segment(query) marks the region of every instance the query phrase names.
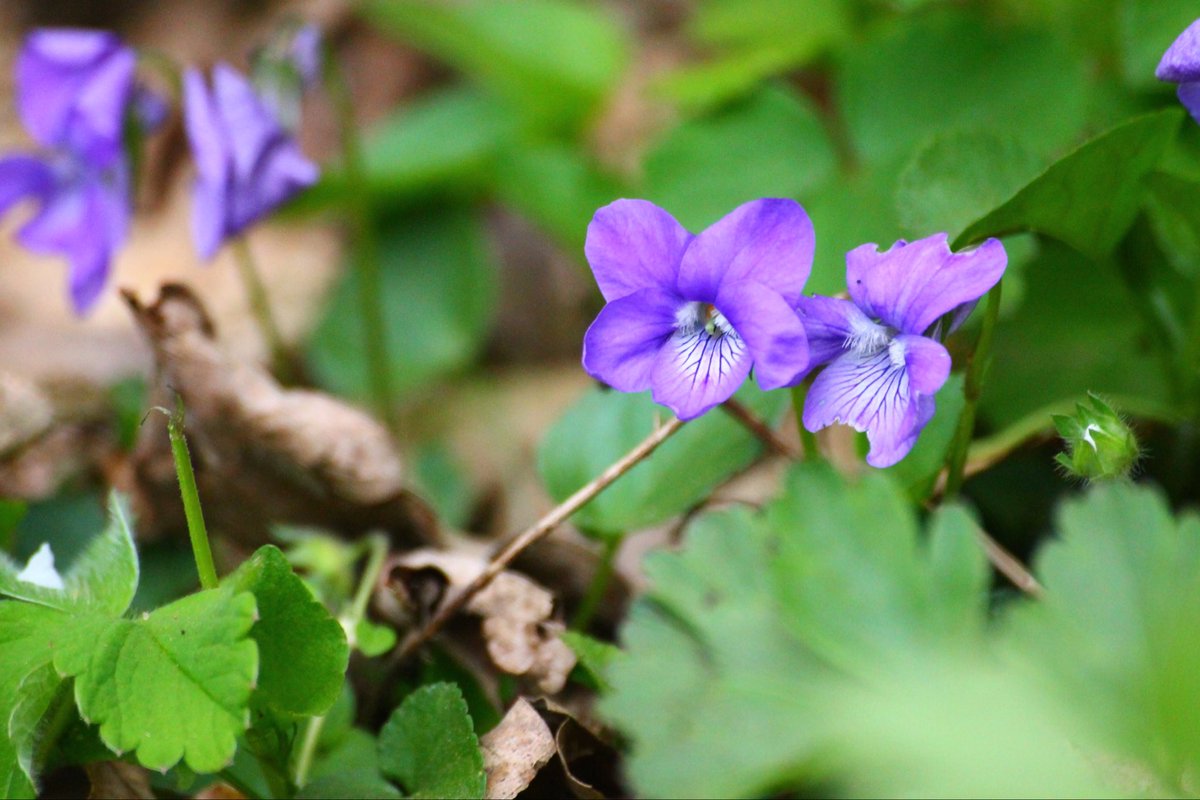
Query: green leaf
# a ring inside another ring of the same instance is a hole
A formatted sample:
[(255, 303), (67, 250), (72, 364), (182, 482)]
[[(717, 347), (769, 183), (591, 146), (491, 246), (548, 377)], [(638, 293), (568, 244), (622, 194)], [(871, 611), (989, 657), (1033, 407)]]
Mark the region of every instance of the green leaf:
[(985, 128), (946, 132), (934, 137), (919, 149), (900, 175), (896, 195), (897, 210), (902, 224), (911, 236), (926, 236), (932, 231), (950, 231), (952, 236), (1008, 199), (1040, 172), (1042, 164), (1015, 136), (998, 134)]
[(633, 606), (620, 634), (627, 656), (614, 662), (607, 674), (614, 690), (601, 699), (599, 710), (633, 741), (627, 770), (637, 794), (646, 796), (715, 797), (765, 795), (807, 758), (817, 743), (817, 732), (801, 722), (812, 699), (805, 696), (807, 679), (820, 665), (786, 628), (773, 593), (767, 531), (747, 509), (736, 509), (700, 517), (689, 529), (683, 549), (677, 553), (652, 553), (644, 564), (652, 585), (647, 595)]
[(1147, 190), (1144, 207), (1153, 230), (1169, 263), (1184, 276), (1194, 277), (1200, 274), (1200, 183), (1166, 173), (1157, 172), (1149, 176), (1146, 182)]
[(401, 783), (412, 798), (482, 798), (486, 782), (482, 755), (462, 693), (452, 684), (439, 683), (420, 688), (407, 697), (391, 716), (381, 732), (379, 741), (380, 763), (385, 774)]
[(493, 165), (492, 186), (500, 201), (520, 212), (555, 237), (572, 253), (582, 255), (587, 226), (595, 210), (618, 197), (628, 195), (620, 186), (617, 180), (601, 171), (579, 148), (547, 142), (521, 142), (504, 149)]
[(999, 236), (1020, 231), (1034, 231), (1056, 238), (1097, 259), (1105, 257), (1123, 236), (1133, 222), (1141, 201), (1143, 180), (1158, 164), (1177, 133), (1183, 114), (1179, 109), (1171, 109), (1134, 118), (1089, 141), (1051, 166), (1007, 201), (968, 227), (953, 243), (956, 248), (994, 236)]
[(1119, 38), (1122, 74), (1127, 84), (1139, 88), (1160, 87), (1166, 89), (1168, 85), (1157, 82), (1155, 70), (1164, 53), (1172, 43), (1200, 14), (1192, 0), (1155, 0), (1149, 3), (1142, 0), (1122, 0), (1119, 9)]
[(28, 760), (34, 729), (29, 723), (38, 699), (43, 696), (44, 685), (38, 676), (45, 677), (45, 669), (51, 662), (54, 644), (59, 639), (68, 618), (62, 613), (44, 606), (10, 601), (0, 603), (0, 728), (0, 797), (33, 797), (37, 794)]
[(15, 747), (18, 764), (32, 786), (37, 784), (38, 773), (44, 765), (36, 762), (35, 752), (43, 734), (42, 727), (43, 719), (54, 704), (72, 702), (65, 685), (48, 660), (36, 669), (28, 673), (16, 688), (15, 695), (16, 701), (8, 718), (6, 734)]
[(1116, 791), (1101, 780), (1106, 757), (1096, 755), (1093, 738), (1078, 728), (1073, 710), (1026, 672), (988, 657), (948, 658), (934, 652), (895, 668), (883, 685), (841, 685), (821, 696), (817, 713), (829, 723), (829, 747), (823, 754), (838, 777), (839, 795), (846, 797), (1118, 797), (1145, 793), (1144, 786)]
[[(764, 513), (773, 530), (791, 534), (779, 537), (777, 555), (771, 560), (779, 592), (796, 635), (830, 661), (851, 672), (876, 663), (889, 652), (922, 649), (936, 644), (945, 648), (969, 646), (977, 640), (967, 634), (980, 629), (985, 609), (987, 574), (981, 549), (965, 547), (930, 549), (919, 540), (917, 525), (906, 501), (880, 472), (868, 472), (857, 484), (847, 485), (829, 468), (804, 465), (792, 471), (785, 494)], [(970, 540), (970, 528), (958, 518), (940, 524), (941, 536)], [(962, 581), (968, 590), (943, 593), (945, 585)]]
[(1174, 519), (1163, 494), (1150, 488), (1117, 483), (1097, 487), (1085, 497), (1064, 503), (1058, 518), (1059, 539), (1042, 548), (1034, 567), (1046, 590), (1042, 601), (1020, 608), (1012, 621), (1015, 639), (1055, 677), (1055, 687), (1064, 700), (1086, 710), (1108, 746), (1151, 767), (1167, 786), (1177, 786), (1200, 766), (1200, 734), (1189, 711), (1200, 706), (1200, 674), (1193, 668), (1200, 649), (1200, 521), (1193, 513)]
[(1169, 404), (1172, 400), (1159, 362), (1155, 359), (1154, 342), (1146, 337), (1144, 323), (1113, 265), (1094, 262), (1062, 245), (1046, 242), (1025, 269), (1026, 295), (1018, 310), (998, 322), (993, 343), (993, 357), (981, 405), (981, 414), (993, 426), (1000, 429), (1056, 401), (1077, 398), (1086, 388), (1108, 395), (1126, 395)]
[(348, 771), (333, 773), (314, 779), (296, 793), (297, 800), (305, 800), (309, 798), (316, 800), (388, 800), (404, 797), (397, 789), (381, 777), (374, 775)]
[(834, 168), (834, 156), (824, 129), (810, 103), (794, 93), (778, 87), (765, 87), (747, 99), (710, 116), (683, 123), (654, 144), (645, 160), (644, 196), (669, 210), (684, 226), (697, 231), (715, 221), (741, 203), (761, 197), (797, 197), (830, 176)]
[(417, 0), (371, 0), (360, 5), (368, 18), (384, 30), (445, 60), (497, 94), (537, 126), (576, 126), (612, 88), (624, 67), (627, 58), (625, 38), (610, 16), (601, 10), (565, 0), (472, 0), (451, 4), (430, 3)]
[(568, 645), (577, 657), (577, 668), (582, 670), (591, 686), (599, 691), (607, 692), (611, 687), (605, 676), (610, 665), (623, 654), (620, 648), (577, 631), (569, 630), (559, 634), (562, 641)]
[(669, 72), (655, 82), (655, 87), (671, 98), (693, 108), (713, 106), (751, 90), (763, 79), (801, 65), (846, 36), (849, 30), (849, 17), (845, 4), (837, 0), (704, 0), (688, 18), (688, 33), (707, 50), (717, 48), (718, 54), (714, 59)]
[[(436, 209), (383, 222), (381, 247), (384, 262), (382, 280), (383, 303), (389, 311), (385, 321), (394, 388), (401, 396), (410, 396), (430, 382), (468, 364), (483, 344), (496, 295), (496, 278), (477, 217), (467, 210)], [(358, 270), (349, 270), (337, 288), (311, 343), (310, 355), (313, 368), (320, 382), (335, 391), (358, 397), (369, 396), (358, 295)]]
[(375, 657), (390, 651), (397, 641), (396, 633), (393, 628), (373, 623), (366, 619), (360, 620), (356, 628), (355, 638), (357, 649), (368, 657)]
[(117, 753), (136, 750), (139, 762), (148, 768), (167, 769), (183, 759), (195, 772), (215, 772), (228, 764), (236, 748), (237, 736), (248, 726), (247, 707), (258, 670), (257, 646), (248, 635), (256, 614), (254, 595), (219, 589), (197, 593), (163, 607), (137, 620), (103, 618), (98, 615), (77, 615), (57, 643), (53, 661), (60, 674), (75, 677), (75, 700), (83, 717), (99, 725), (101, 739)]
[(109, 523), (103, 532), (93, 538), (62, 577), (63, 589), (57, 589), (19, 579), (20, 568), (0, 553), (0, 594), (62, 610), (93, 610), (104, 614), (119, 615), (127, 609), (136, 591), (138, 583), (138, 564), (127, 501), (114, 491), (109, 498)]
[(517, 134), (517, 123), (503, 103), (473, 87), (456, 86), (423, 96), (385, 118), (367, 132), (363, 146), (363, 186), (350, 186), (346, 174), (336, 166), (323, 174), (320, 183), (299, 201), (307, 207), (341, 203), (348, 192), (369, 191), (379, 204), (395, 203), (434, 193), (472, 196), (481, 192), (486, 182), (487, 170), (502, 145)]
[(889, 162), (862, 169), (849, 176), (838, 174), (804, 198), (804, 205), (812, 219), (817, 236), (813, 269), (805, 288), (806, 293), (835, 295), (846, 290), (846, 252), (864, 243), (875, 242), (885, 249), (904, 234), (897, 213), (895, 198), (898, 177), (904, 162), (900, 158)]
[(969, 652), (979, 645), (986, 607), (987, 566), (973, 541), (974, 526), (961, 510), (949, 510), (936, 521), (929, 542), (921, 540), (912, 512), (883, 473), (872, 473), (850, 486), (825, 466), (801, 465), (791, 473), (782, 496), (757, 515), (743, 508), (701, 516), (690, 528), (679, 553), (651, 553), (644, 566), (652, 587), (632, 611), (621, 633), (626, 653), (606, 670), (614, 689), (601, 700), (601, 711), (633, 739), (628, 771), (638, 793), (656, 796), (749, 796), (790, 793), (802, 779), (830, 778), (812, 760), (827, 747), (831, 722), (819, 710), (828, 692), (884, 682), (895, 665), (939, 653)]
[(251, 592), (256, 602), (258, 615), (250, 634), (258, 646), (259, 664), (257, 688), (258, 698), (277, 711), (300, 716), (319, 716), (330, 708), (340, 693), (349, 658), (349, 648), (343, 627), (313, 595), (292, 569), (282, 552), (272, 545), (265, 545), (223, 582), (236, 592)]
[[(715, 486), (751, 463), (762, 450), (757, 438), (718, 408), (693, 421), (661, 445), (652, 456), (632, 469), (572, 517), (576, 525), (590, 532), (613, 535), (654, 525), (682, 512), (707, 496)], [(634, 395), (592, 388), (560, 418), (543, 439), (538, 452), (538, 470), (549, 493), (557, 502), (566, 498), (635, 446), (653, 431), (657, 422), (669, 418), (669, 412), (656, 405), (646, 393)], [(749, 385), (735, 395), (763, 419), (774, 420), (789, 402), (786, 392), (764, 393)]]
[(842, 56), (836, 76), (840, 107), (858, 159), (870, 164), (887, 161), (908, 152), (935, 133), (967, 127), (988, 129), (1001, 136), (1013, 136), (1039, 155), (1048, 156), (1071, 142), (1085, 124), (1089, 90), (1085, 65), (1057, 32), (1026, 30), (1002, 26), (969, 9), (948, 9), (882, 23)]

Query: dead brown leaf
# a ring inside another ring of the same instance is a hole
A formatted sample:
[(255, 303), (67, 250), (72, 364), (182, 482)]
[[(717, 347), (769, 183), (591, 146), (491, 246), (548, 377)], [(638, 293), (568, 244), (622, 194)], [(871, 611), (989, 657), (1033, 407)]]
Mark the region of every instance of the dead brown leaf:
[[(466, 612), (483, 618), (482, 629), (489, 656), (497, 667), (511, 674), (526, 677), (534, 681), (540, 691), (551, 695), (561, 691), (576, 661), (573, 651), (557, 636), (563, 626), (554, 619), (554, 597), (548, 590), (518, 573), (505, 571), (467, 602)], [(438, 605), (450, 593), (467, 585), (485, 568), (487, 561), (483, 556), (472, 553), (436, 551), (425, 549), (404, 555), (397, 561), (400, 590), (411, 606), (428, 605), (431, 599)], [(431, 588), (431, 569), (441, 574), (445, 586)]]
[(520, 698), (509, 710), (499, 724), (480, 739), (487, 779), (485, 798), (492, 800), (511, 800), (527, 787), (556, 753), (555, 739), (546, 723), (538, 713), (525, 699)]
[[(131, 291), (123, 294), (137, 324), (154, 349), (160, 404), (173, 407), (172, 393), (182, 398), (187, 411), (186, 429), (202, 497), (221, 498), (205, 507), (213, 526), (252, 546), (266, 540), (269, 524), (277, 522), (303, 523), (354, 534), (377, 527), (398, 535), (403, 542), (432, 541), (437, 529), (425, 504), (405, 488), (405, 468), (384, 427), (366, 413), (328, 395), (310, 390), (284, 389), (258, 364), (231, 357), (220, 347), (212, 321), (197, 297), (184, 285), (165, 284), (156, 302), (146, 306)], [(134, 454), (134, 471), (150, 508), (142, 512), (147, 524), (177, 524), (179, 519), (162, 519), (163, 508), (179, 512), (165, 424), (145, 424)]]
[(136, 800), (151, 800), (155, 796), (149, 784), (148, 774), (145, 769), (137, 765), (119, 761), (105, 761), (88, 764), (84, 767), (90, 783), (89, 800), (113, 800), (117, 798), (128, 798)]

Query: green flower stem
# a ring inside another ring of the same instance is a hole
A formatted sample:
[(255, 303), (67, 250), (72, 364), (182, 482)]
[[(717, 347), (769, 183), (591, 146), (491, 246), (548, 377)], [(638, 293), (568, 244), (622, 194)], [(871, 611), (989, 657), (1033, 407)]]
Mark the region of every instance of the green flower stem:
[(219, 583), (206, 530), (194, 474), (184, 430), (184, 408), (182, 398), (178, 398), (176, 412), (172, 414), (163, 410), (168, 416), (168, 431), (184, 508), (190, 538), (201, 586), (205, 590), (218, 588)]
[(394, 435), (400, 430), (395, 388), (391, 373), (382, 286), (382, 267), (379, 244), (369, 195), (366, 190), (362, 150), (354, 115), (353, 99), (343, 71), (335, 58), (326, 57), (327, 77), (338, 120), (345, 180), (348, 187), (347, 198), (352, 224), (352, 263), (357, 272), (358, 303), (362, 322), (363, 344), (371, 390), (377, 411)]
[(570, 625), (572, 630), (585, 631), (601, 605), (615, 571), (615, 557), (625, 535), (609, 535), (604, 539), (603, 548), (600, 561)]
[(805, 461), (816, 462), (822, 459), (815, 434), (807, 430), (803, 422), (803, 410), (807, 394), (811, 383), (810, 378), (791, 388), (791, 399), (803, 454)]
[[(387, 556), (388, 541), (382, 534), (374, 533), (366, 539), (367, 558), (361, 578), (352, 601), (339, 619), (352, 649), (356, 646), (356, 634), (359, 623), (364, 619), (374, 590), (377, 584)], [(325, 716), (311, 717), (307, 722), (293, 772), (292, 781), (296, 787), (301, 788), (306, 784), (322, 729), (325, 723)]]
[(964, 477), (964, 470), (974, 430), (977, 405), (982, 393), (982, 389), (990, 363), (990, 350), (1000, 306), (1002, 286), (1002, 280), (988, 292), (984, 319), (977, 343), (968, 365), (964, 383), (964, 393), (965, 403), (958, 421), (956, 432), (948, 453), (945, 499), (953, 499), (960, 491)]
[(1188, 376), (1185, 380), (1185, 384), (1190, 390), (1189, 394), (1185, 401), (1191, 410), (1193, 417), (1200, 416), (1200, 281), (1197, 281), (1192, 313), (1184, 350), (1184, 374)]
[(294, 384), (298, 377), (293, 360), (284, 341), (270, 307), (266, 290), (255, 258), (244, 235), (236, 238), (232, 244), (241, 279), (245, 288), (252, 312), (269, 349), (272, 369), (283, 384)]

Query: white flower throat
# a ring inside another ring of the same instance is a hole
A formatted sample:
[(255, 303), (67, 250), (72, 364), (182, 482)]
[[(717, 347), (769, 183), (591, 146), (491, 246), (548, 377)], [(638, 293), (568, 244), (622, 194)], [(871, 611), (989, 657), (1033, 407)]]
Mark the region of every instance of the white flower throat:
[(676, 322), (678, 330), (685, 334), (697, 333), (702, 328), (710, 337), (719, 338), (734, 331), (733, 327), (724, 315), (712, 304), (697, 301), (687, 303), (676, 312)]
[(874, 356), (887, 349), (889, 358), (893, 366), (902, 367), (905, 363), (905, 351), (903, 343), (894, 339), (897, 333), (895, 329), (866, 318), (862, 317), (851, 320), (851, 329), (843, 344), (844, 348), (864, 357)]

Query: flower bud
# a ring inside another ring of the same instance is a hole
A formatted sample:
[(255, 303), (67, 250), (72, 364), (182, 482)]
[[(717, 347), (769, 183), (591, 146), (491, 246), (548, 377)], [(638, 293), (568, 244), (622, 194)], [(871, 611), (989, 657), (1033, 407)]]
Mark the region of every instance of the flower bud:
[(1075, 416), (1054, 415), (1053, 420), (1059, 433), (1065, 441), (1066, 451), (1057, 455), (1056, 460), (1070, 475), (1094, 481), (1128, 477), (1140, 455), (1139, 445), (1129, 425), (1106, 403), (1094, 393), (1089, 392), (1090, 406), (1084, 403), (1077, 403)]

